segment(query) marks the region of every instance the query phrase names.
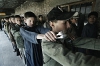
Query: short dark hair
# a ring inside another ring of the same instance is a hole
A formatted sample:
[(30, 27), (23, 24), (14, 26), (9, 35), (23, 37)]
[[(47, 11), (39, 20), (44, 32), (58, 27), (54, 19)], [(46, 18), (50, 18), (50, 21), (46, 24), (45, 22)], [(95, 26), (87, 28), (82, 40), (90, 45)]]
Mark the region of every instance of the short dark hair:
[(15, 18), (21, 18), (20, 15), (15, 15)]
[(9, 17), (11, 18), (15, 18), (15, 16), (13, 15), (11, 16)]
[(7, 20), (10, 18), (8, 17), (3, 18)]
[(89, 13), (88, 18), (92, 15), (94, 15), (97, 19), (98, 17), (98, 13), (96, 11), (92, 11), (94, 12)]
[(38, 16), (39, 18), (44, 16), (41, 15)]
[(36, 15), (32, 12), (29, 11), (29, 12), (24, 13), (24, 17), (27, 18), (32, 17), (36, 18)]

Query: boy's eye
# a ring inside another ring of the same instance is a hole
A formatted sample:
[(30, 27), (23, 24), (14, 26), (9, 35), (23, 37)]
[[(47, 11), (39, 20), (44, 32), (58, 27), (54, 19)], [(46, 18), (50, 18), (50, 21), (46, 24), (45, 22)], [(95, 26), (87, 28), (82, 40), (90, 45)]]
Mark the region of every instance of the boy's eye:
[(30, 21), (31, 23), (31, 20)]

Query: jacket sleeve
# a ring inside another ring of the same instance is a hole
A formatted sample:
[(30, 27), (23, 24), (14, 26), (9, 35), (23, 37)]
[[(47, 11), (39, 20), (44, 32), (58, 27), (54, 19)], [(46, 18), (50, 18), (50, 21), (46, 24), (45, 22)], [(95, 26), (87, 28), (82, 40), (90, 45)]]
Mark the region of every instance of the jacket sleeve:
[(9, 25), (9, 35), (11, 42), (15, 42), (15, 40), (13, 34), (11, 32), (11, 25)]
[(20, 28), (20, 33), (22, 37), (28, 41), (29, 41), (35, 44), (38, 44), (37, 38), (36, 38), (38, 34), (38, 33), (28, 31), (23, 28)]
[(18, 32), (16, 30), (11, 28), (11, 33), (14, 35), (15, 32)]
[(24, 48), (24, 44), (23, 39), (18, 30), (16, 33), (15, 31), (14, 37), (18, 48)]
[(45, 28), (42, 26), (37, 26), (36, 29), (36, 31), (42, 34), (44, 34), (49, 31), (51, 30), (47, 28)]
[(80, 37), (78, 38), (73, 41), (73, 45), (76, 47), (88, 49), (96, 50), (100, 50), (100, 39), (90, 38), (84, 38)]
[(65, 65), (70, 66), (99, 66), (100, 64), (100, 58), (97, 58), (93, 56), (85, 55), (83, 53), (77, 52), (75, 54), (71, 52), (71, 51), (66, 48), (64, 48), (62, 44), (58, 43), (43, 41), (42, 42), (42, 47), (43, 53), (47, 54), (47, 55), (59, 63), (63, 66), (67, 66)]

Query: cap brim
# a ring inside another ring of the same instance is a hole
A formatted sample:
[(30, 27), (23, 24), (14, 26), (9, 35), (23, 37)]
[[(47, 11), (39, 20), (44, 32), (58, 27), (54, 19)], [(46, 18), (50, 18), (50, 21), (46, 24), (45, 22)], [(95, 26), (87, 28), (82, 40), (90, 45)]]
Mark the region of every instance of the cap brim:
[(72, 17), (75, 12), (67, 12), (63, 13), (57, 17), (57, 20), (66, 20), (72, 18)]

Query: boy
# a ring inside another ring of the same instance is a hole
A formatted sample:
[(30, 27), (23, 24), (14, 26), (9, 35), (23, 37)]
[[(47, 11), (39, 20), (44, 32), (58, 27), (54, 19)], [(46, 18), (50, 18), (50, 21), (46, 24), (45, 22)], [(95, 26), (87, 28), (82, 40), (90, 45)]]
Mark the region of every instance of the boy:
[[(82, 37), (95, 38), (99, 37), (98, 36), (98, 30), (97, 25), (98, 13), (96, 12), (91, 12), (90, 14), (89, 12), (88, 18), (88, 22), (84, 27), (82, 33)], [(99, 53), (100, 55), (100, 52), (99, 51), (89, 50), (84, 51), (86, 50), (82, 51), (87, 54), (97, 56), (98, 54), (96, 53)]]
[(9, 37), (8, 32), (9, 34), (9, 29), (8, 28), (10, 23), (9, 22), (9, 17), (5, 17), (4, 19), (5, 21), (4, 26), (4, 30), (8, 37)]
[(37, 25), (42, 26), (43, 26), (45, 22), (42, 15), (40, 15), (39, 14), (38, 19)]
[(67, 22), (68, 25), (69, 23), (70, 26), (67, 25), (67, 35), (72, 39), (74, 39), (78, 36), (77, 31), (77, 21), (79, 17), (78, 18), (79, 14), (78, 12), (75, 12), (75, 16), (74, 14)]
[[(61, 37), (58, 37), (56, 41), (54, 42), (50, 42), (43, 40), (42, 47), (43, 52), (44, 56), (44, 62), (45, 62), (44, 66), (62, 66), (66, 64), (68, 64), (63, 62), (65, 60), (63, 59), (64, 60), (59, 60), (57, 59), (59, 57), (60, 58), (60, 56), (58, 56), (60, 53), (61, 52), (62, 52), (64, 48), (64, 51), (66, 51), (65, 53), (67, 53), (66, 49), (65, 46), (62, 45), (64, 45), (63, 40), (65, 38)], [(67, 23), (67, 19), (69, 19), (74, 16), (74, 14), (77, 12), (68, 12), (64, 11), (60, 8), (58, 7), (53, 8), (50, 12), (49, 12), (47, 16), (48, 18), (48, 20), (53, 32), (55, 32), (53, 33), (58, 35), (59, 32), (62, 31), (66, 32), (67, 26), (66, 28)], [(56, 60), (53, 56), (52, 58), (51, 55), (52, 55), (56, 56), (57, 54), (57, 57)], [(50, 55), (47, 53), (52, 53)], [(63, 57), (61, 55), (61, 57), (62, 59)], [(63, 55), (63, 53), (61, 54), (62, 55)], [(60, 34), (59, 36), (61, 36)], [(60, 61), (62, 62), (59, 62)]]
[(26, 57), (26, 62), (27, 66), (43, 66), (43, 59), (42, 55), (41, 42), (42, 41), (38, 40), (44, 38), (44, 35), (40, 34), (37, 33), (43, 33), (43, 34), (47, 32), (48, 31), (50, 30), (46, 29), (44, 31), (44, 28), (40, 26), (39, 27), (35, 26), (36, 22), (36, 15), (34, 13), (30, 12), (26, 12), (24, 15), (25, 19), (24, 20), (26, 24), (26, 26), (21, 28), (20, 29), (20, 33), (24, 40), (25, 53)]
[(16, 25), (15, 20), (15, 16), (10, 16), (10, 18), (11, 22), (9, 26), (9, 30), (10, 40), (11, 40), (14, 51), (14, 52), (18, 53), (15, 55), (19, 56), (20, 54), (20, 53), (17, 47), (16, 42), (14, 38), (13, 33), (11, 29), (15, 28), (15, 23)]
[[(45, 49), (44, 53), (46, 50), (46, 54), (52, 58), (56, 61), (60, 63), (61, 65), (66, 66), (66, 65), (69, 66), (88, 66), (86, 65), (95, 66), (93, 65), (99, 66), (100, 65), (98, 60), (100, 60), (94, 57), (88, 56), (83, 55), (85, 54), (79, 53), (74, 54), (70, 51), (65, 49), (63, 51), (63, 48), (62, 43), (51, 42), (49, 42), (54, 40), (55, 42), (56, 37), (54, 33), (54, 32), (50, 31), (46, 33), (45, 36), (46, 38), (47, 36), (46, 41), (48, 37), (48, 40), (51, 40), (48, 42), (49, 41), (42, 42), (44, 43), (44, 47), (43, 51)], [(23, 29), (22, 27), (20, 30), (23, 35), (23, 37), (27, 37), (26, 40), (33, 42), (34, 42), (34, 37), (36, 37), (36, 39), (42, 39), (40, 38), (42, 37), (39, 38), (39, 33), (37, 36), (37, 33), (31, 32), (28, 31)], [(56, 33), (57, 32), (58, 32), (65, 29), (64, 27), (66, 26), (61, 26), (63, 27), (62, 29), (60, 25), (60, 27), (59, 26), (58, 23), (61, 22), (62, 25), (64, 25), (63, 22), (65, 23), (65, 20), (62, 20), (62, 21), (57, 21), (57, 23), (51, 23), (52, 28), (53, 27), (55, 28), (53, 28)], [(78, 44), (75, 45), (80, 44), (77, 46), (81, 46), (80, 42), (81, 43), (82, 42), (77, 39), (76, 41), (77, 42), (73, 41)], [(54, 13), (57, 13), (59, 9), (56, 9), (58, 10)], [(83, 46), (81, 47), (86, 47), (89, 45), (85, 46)], [(53, 18), (55, 19), (55, 15)], [(95, 62), (94, 64), (94, 60), (96, 60)], [(58, 28), (58, 27), (61, 29), (57, 29)], [(26, 45), (28, 46), (31, 44)], [(32, 44), (30, 47), (33, 46)], [(35, 57), (37, 54), (36, 52)], [(88, 41), (85, 42), (88, 43)], [(52, 51), (50, 51), (51, 48)], [(30, 56), (30, 55), (31, 54), (27, 55)], [(36, 62), (35, 66), (37, 64)], [(59, 14), (62, 12), (58, 13)], [(53, 16), (52, 13), (51, 15)], [(35, 46), (34, 48), (36, 49)], [(30, 59), (31, 61), (31, 56)], [(87, 61), (88, 58), (88, 63)], [(58, 30), (56, 31), (56, 30), (56, 29)], [(49, 33), (49, 37), (48, 35)]]
[[(84, 54), (77, 52), (75, 54), (64, 46), (64, 44), (68, 44), (66, 43), (65, 43), (62, 41), (61, 40), (65, 38), (60, 39), (62, 38), (58, 38), (56, 41), (56, 42), (47, 41), (44, 39), (42, 43), (42, 47), (43, 53), (49, 57), (51, 58), (46, 58), (46, 62), (47, 60), (46, 64), (47, 64), (53, 59), (63, 66), (98, 66), (100, 65), (100, 61), (99, 61), (100, 59), (92, 56), (85, 56)], [(65, 17), (61, 17), (62, 13), (63, 12), (59, 11), (59, 9), (55, 8), (53, 9), (49, 12), (48, 17), (50, 25), (52, 28), (52, 30), (54, 33), (55, 34), (59, 32), (65, 30), (66, 32), (66, 26), (67, 24), (64, 18)], [(98, 39), (86, 38), (78, 38), (74, 40), (72, 41), (74, 42), (72, 42), (74, 46), (80, 47), (81, 45), (81, 47), (96, 49), (100, 50), (97, 46), (99, 45), (100, 41)], [(69, 15), (71, 15), (73, 12), (72, 13), (68, 12), (68, 14), (64, 13), (65, 14), (69, 16), (70, 17)], [(44, 35), (48, 35), (48, 34), (49, 33), (49, 36), (50, 36), (50, 34), (52, 33), (48, 32)], [(51, 63), (48, 65), (45, 66), (51, 66), (49, 65), (53, 66), (53, 63)], [(56, 17), (59, 15), (60, 18)], [(51, 36), (53, 37), (52, 39), (54, 38), (55, 40), (55, 37)], [(59, 66), (57, 65), (56, 65), (54, 66)], [(69, 19), (68, 17), (67, 19)], [(62, 18), (64, 19), (61, 19)]]
[(98, 29), (96, 24), (97, 24), (98, 13), (96, 12), (91, 12), (90, 14), (89, 12), (88, 19), (88, 23), (84, 26), (82, 34), (82, 38), (83, 37), (96, 38), (97, 38), (97, 30), (98, 32), (97, 28)]
[(25, 60), (24, 51), (24, 46), (23, 39), (20, 34), (19, 31), (20, 31), (20, 27), (24, 26), (22, 25), (21, 24), (21, 17), (19, 15), (15, 15), (15, 23), (16, 23), (14, 28), (11, 28), (12, 33), (14, 37), (18, 50), (19, 48), (21, 58), (22, 58), (24, 62), (25, 64), (24, 58)]

